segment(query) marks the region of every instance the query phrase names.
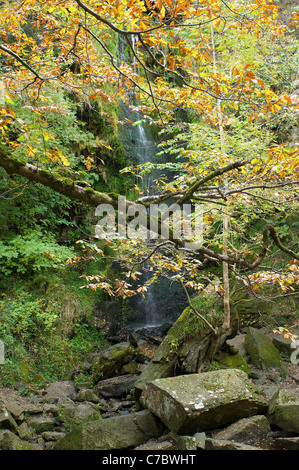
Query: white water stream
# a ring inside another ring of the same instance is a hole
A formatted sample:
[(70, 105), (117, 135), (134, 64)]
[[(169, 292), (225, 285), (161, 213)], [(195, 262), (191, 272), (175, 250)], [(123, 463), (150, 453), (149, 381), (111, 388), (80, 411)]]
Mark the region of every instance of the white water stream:
[[(128, 157), (131, 159), (133, 164), (157, 163), (156, 157), (157, 149), (155, 138), (151, 135), (151, 131), (147, 127), (142, 115), (135, 111), (133, 111), (127, 106), (123, 105), (123, 113), (127, 120), (135, 123), (130, 130), (127, 128), (123, 130), (123, 142), (127, 152)], [(140, 296), (136, 306), (139, 312), (138, 317), (143, 319), (145, 326), (157, 326), (163, 324), (161, 309), (158, 308), (160, 301), (157, 300), (157, 292), (161, 298), (161, 292), (156, 291), (160, 289), (158, 283), (149, 288), (148, 292), (144, 292), (144, 297)], [(156, 172), (150, 171), (138, 176), (137, 184), (142, 191), (143, 195), (149, 195), (154, 193), (154, 181), (157, 177)], [(125, 39), (120, 37), (120, 41), (119, 52), (121, 61), (127, 61), (126, 52), (127, 43)], [(142, 280), (144, 282), (148, 281), (152, 275), (150, 271), (147, 271), (147, 265), (145, 265)], [(131, 38), (132, 47), (134, 51), (139, 37), (134, 35)], [(136, 109), (137, 101), (135, 96), (132, 96), (132, 104), (134, 109)], [(133, 63), (131, 62), (135, 70), (134, 64), (135, 60), (133, 56)]]

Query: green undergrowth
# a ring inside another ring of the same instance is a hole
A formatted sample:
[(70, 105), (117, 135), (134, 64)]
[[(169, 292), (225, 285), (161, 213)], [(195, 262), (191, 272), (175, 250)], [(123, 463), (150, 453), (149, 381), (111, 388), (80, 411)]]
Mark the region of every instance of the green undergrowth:
[(5, 364), (0, 366), (0, 385), (11, 387), (21, 384), (43, 384), (58, 380), (71, 380), (76, 363), (87, 361), (89, 353), (105, 345), (103, 334), (94, 321), (94, 306), (101, 300), (99, 292), (91, 292), (81, 288), (82, 280), (74, 268), (64, 270), (59, 273), (49, 270), (34, 276), (29, 279), (23, 279), (19, 277), (5, 279), (0, 282), (1, 295), (0, 304), (0, 338), (5, 344)]

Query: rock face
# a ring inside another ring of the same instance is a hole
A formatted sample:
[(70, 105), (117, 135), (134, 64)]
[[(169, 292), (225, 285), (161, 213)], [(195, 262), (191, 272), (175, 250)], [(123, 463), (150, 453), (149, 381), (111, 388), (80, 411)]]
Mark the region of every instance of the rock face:
[(252, 362), (256, 366), (261, 369), (276, 369), (280, 368), (281, 362), (281, 357), (279, 352), (270, 339), (259, 330), (249, 327), (248, 332), (245, 339), (245, 344), (246, 350)]
[(139, 445), (144, 443), (151, 438), (160, 436), (163, 431), (163, 427), (159, 421), (147, 410), (126, 415), (109, 418), (102, 420), (95, 421), (77, 426), (77, 427), (54, 445), (54, 450), (102, 450), (123, 449)]
[(146, 385), (140, 398), (141, 404), (161, 419), (167, 428), (179, 434), (210, 430), (242, 418), (265, 412), (267, 408), (267, 404), (256, 388), (248, 378), (247, 374), (242, 371), (234, 369), (215, 371), (154, 380)]
[(299, 390), (287, 390), (281, 389), (274, 395), (269, 404), (268, 415), (270, 423), (275, 425), (287, 431), (299, 433)]

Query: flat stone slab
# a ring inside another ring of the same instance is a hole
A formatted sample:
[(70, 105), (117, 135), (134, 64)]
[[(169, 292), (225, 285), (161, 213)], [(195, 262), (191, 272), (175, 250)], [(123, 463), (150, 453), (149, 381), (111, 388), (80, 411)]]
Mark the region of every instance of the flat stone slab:
[(268, 433), (272, 431), (268, 419), (263, 415), (259, 415), (257, 416), (253, 416), (248, 418), (244, 418), (232, 424), (223, 430), (217, 433), (213, 437), (214, 439), (233, 440), (231, 441), (242, 442), (247, 441), (253, 438), (261, 438), (267, 436)]
[(206, 445), (205, 450), (245, 450), (249, 451), (251, 450), (253, 451), (262, 450), (258, 448), (257, 447), (241, 443), (236, 443), (228, 440), (208, 439), (206, 441)]
[(267, 409), (267, 403), (245, 372), (235, 369), (224, 369), (220, 370), (196, 374), (191, 374), (168, 378), (154, 380), (146, 385), (140, 398), (141, 404), (155, 415), (159, 417), (167, 428), (179, 434), (189, 434), (214, 429), (242, 418), (265, 413)]

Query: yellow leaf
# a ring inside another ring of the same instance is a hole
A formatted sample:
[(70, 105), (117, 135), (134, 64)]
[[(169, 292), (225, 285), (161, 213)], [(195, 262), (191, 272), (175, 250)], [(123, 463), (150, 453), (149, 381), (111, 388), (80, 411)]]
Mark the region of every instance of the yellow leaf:
[(165, 17), (165, 8), (163, 5), (160, 11), (159, 16), (161, 20)]
[(65, 166), (69, 166), (69, 162), (66, 157), (62, 154), (61, 153), (60, 158), (62, 162)]
[(110, 150), (113, 150), (111, 146), (102, 142), (103, 141), (98, 142), (101, 143), (99, 144)]

